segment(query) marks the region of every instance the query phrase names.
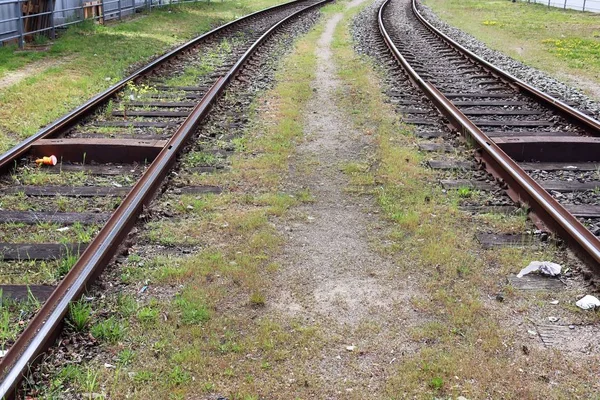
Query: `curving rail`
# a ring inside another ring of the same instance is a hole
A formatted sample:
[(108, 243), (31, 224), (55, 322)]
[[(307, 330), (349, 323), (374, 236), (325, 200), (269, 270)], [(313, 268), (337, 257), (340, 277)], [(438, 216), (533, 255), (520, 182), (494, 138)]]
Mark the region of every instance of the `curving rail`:
[[(489, 172), (505, 181), (509, 185), (508, 194), (517, 202), (528, 205), (536, 216), (541, 219), (546, 226), (554, 231), (566, 241), (595, 271), (600, 273), (600, 240), (589, 231), (585, 226), (533, 179), (487, 135), (442, 93), (431, 83), (420, 76), (398, 49), (385, 26), (383, 15), (391, 0), (386, 0), (381, 6), (378, 13), (378, 24), (380, 32), (391, 53), (404, 69), (415, 86), (422, 90), (443, 115), (448, 119), (455, 129), (471, 139), (477, 144), (480, 154)], [(600, 122), (595, 120), (505, 72), (479, 57), (454, 41), (425, 20), (417, 9), (416, 0), (412, 0), (412, 10), (421, 23), (449, 46), (474, 63), (478, 64), (484, 69), (499, 77), (538, 101), (544, 103), (562, 115), (582, 126), (595, 135), (600, 135)]]

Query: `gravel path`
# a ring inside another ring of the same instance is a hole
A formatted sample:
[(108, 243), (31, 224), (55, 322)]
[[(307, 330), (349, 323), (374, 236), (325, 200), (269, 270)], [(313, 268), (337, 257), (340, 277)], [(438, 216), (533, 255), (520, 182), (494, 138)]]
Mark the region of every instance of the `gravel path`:
[[(280, 314), (285, 319), (299, 319), (326, 329), (327, 337), (320, 354), (314, 354), (306, 360), (301, 370), (318, 376), (322, 384), (317, 398), (367, 398), (374, 393), (382, 393), (389, 370), (395, 368), (394, 361), (413, 346), (408, 336), (408, 327), (420, 322), (422, 318), (410, 306), (410, 297), (419, 293), (409, 279), (402, 279), (397, 276), (399, 270), (392, 260), (383, 257), (372, 248), (371, 241), (378, 236), (385, 224), (375, 215), (377, 207), (371, 197), (347, 194), (348, 178), (340, 169), (347, 163), (364, 162), (373, 138), (355, 131), (343, 111), (336, 106), (336, 94), (340, 85), (336, 75), (331, 49), (334, 30), (343, 17), (339, 12), (328, 20), (324, 31), (317, 44), (316, 55), (318, 64), (313, 88), (314, 96), (306, 109), (305, 142), (298, 149), (298, 158), (293, 164), (290, 186), (308, 187), (316, 200), (299, 208), (298, 222), (280, 228), (287, 239), (282, 258), (282, 270), (273, 286), (271, 311)], [(349, 3), (349, 7), (360, 4), (360, 0)]]

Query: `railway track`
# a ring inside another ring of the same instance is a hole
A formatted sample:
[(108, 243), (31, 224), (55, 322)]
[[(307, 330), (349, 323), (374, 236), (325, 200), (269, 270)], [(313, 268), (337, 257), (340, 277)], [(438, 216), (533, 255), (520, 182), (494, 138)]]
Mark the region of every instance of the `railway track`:
[[(233, 80), (243, 79), (242, 70), (253, 67), (255, 53), (273, 34), (295, 18), (330, 0), (298, 0), (251, 14), (213, 30), (183, 45), (154, 61), (18, 145), (0, 157), (1, 180), (0, 189), (13, 210), (0, 209), (0, 221), (4, 226), (0, 245), (4, 268), (40, 261), (63, 260), (60, 282), (55, 286), (23, 284), (20, 271), (13, 274), (15, 280), (0, 286), (3, 296), (18, 299), (33, 297), (44, 304), (35, 315), (25, 319), (24, 327), (16, 340), (3, 343), (3, 350), (9, 349), (0, 362), (0, 398), (14, 398), (19, 381), (59, 333), (70, 303), (78, 298), (124, 245), (124, 241), (145, 207), (157, 193), (177, 157), (198, 134), (198, 129), (217, 100)], [(217, 186), (184, 186), (177, 188), (178, 192), (195, 194), (221, 191)], [(48, 232), (40, 235), (40, 227)], [(65, 266), (64, 259), (73, 261)]]
[[(427, 101), (409, 91), (390, 93), (405, 122), (415, 124), (418, 136), (425, 138), (442, 138), (445, 121), (475, 147), (478, 164), (492, 175), (513, 201), (528, 209), (529, 215), (539, 228), (557, 233), (596, 272), (600, 272), (600, 247), (598, 223), (600, 219), (600, 152), (600, 122), (499, 69), (467, 50), (438, 30), (421, 16), (415, 0), (386, 0), (381, 5), (378, 16), (378, 29), (385, 44), (378, 50), (389, 51), (415, 87), (425, 94)], [(484, 181), (447, 180), (441, 183), (447, 188), (469, 187), (489, 191), (491, 184)], [(432, 143), (429, 150), (447, 151), (447, 144)], [(431, 167), (445, 169), (456, 167), (442, 162)], [(439, 114), (446, 120), (440, 123)]]

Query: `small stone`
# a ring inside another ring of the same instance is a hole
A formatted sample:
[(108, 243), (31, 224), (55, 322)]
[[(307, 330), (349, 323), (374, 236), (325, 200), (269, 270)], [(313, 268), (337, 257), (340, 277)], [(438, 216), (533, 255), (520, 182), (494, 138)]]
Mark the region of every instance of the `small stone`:
[(557, 300), (553, 300), (549, 302), (551, 303), (550, 304), (554, 305), (558, 305), (559, 303), (559, 301)]
[(575, 329), (575, 326), (573, 325), (569, 325), (569, 329)]
[(356, 346), (352, 345), (351, 346), (347, 346), (346, 349), (348, 351), (354, 351), (356, 348)]
[(502, 302), (504, 301), (504, 297), (502, 293), (498, 293), (495, 298), (498, 302)]
[(549, 321), (554, 323), (559, 321), (559, 318), (558, 317), (550, 316), (552, 317), (548, 317), (548, 319)]
[(536, 336), (537, 334), (537, 332), (533, 330), (529, 330), (527, 331), (529, 335)]

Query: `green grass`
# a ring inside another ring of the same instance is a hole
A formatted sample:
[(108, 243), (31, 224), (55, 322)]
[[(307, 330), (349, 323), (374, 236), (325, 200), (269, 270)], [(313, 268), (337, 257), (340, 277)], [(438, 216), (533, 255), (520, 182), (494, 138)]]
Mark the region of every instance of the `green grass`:
[(163, 53), (170, 48), (215, 26), (259, 9), (283, 2), (279, 0), (237, 0), (239, 1), (206, 2), (156, 9), (150, 13), (119, 23), (112, 23), (104, 26), (85, 23), (74, 25), (53, 44), (47, 52), (17, 52), (13, 46), (0, 47), (0, 77), (36, 61), (44, 60), (44, 66), (16, 84), (0, 90), (0, 153), (21, 140), (33, 134), (40, 128), (77, 106), (103, 89), (115, 83), (133, 69), (132, 65), (144, 62)]
[[(549, 73), (561, 79), (569, 81), (585, 90), (590, 83), (598, 85), (600, 74), (600, 15), (556, 8), (522, 2), (466, 0), (426, 0), (425, 4), (431, 7), (443, 20), (473, 35), (491, 47), (527, 64)], [(600, 97), (599, 89), (589, 88), (588, 92)]]
[(90, 332), (95, 338), (100, 340), (105, 341), (111, 344), (115, 344), (124, 337), (127, 328), (127, 324), (123, 322), (112, 316), (112, 317), (97, 323), (91, 327)]

